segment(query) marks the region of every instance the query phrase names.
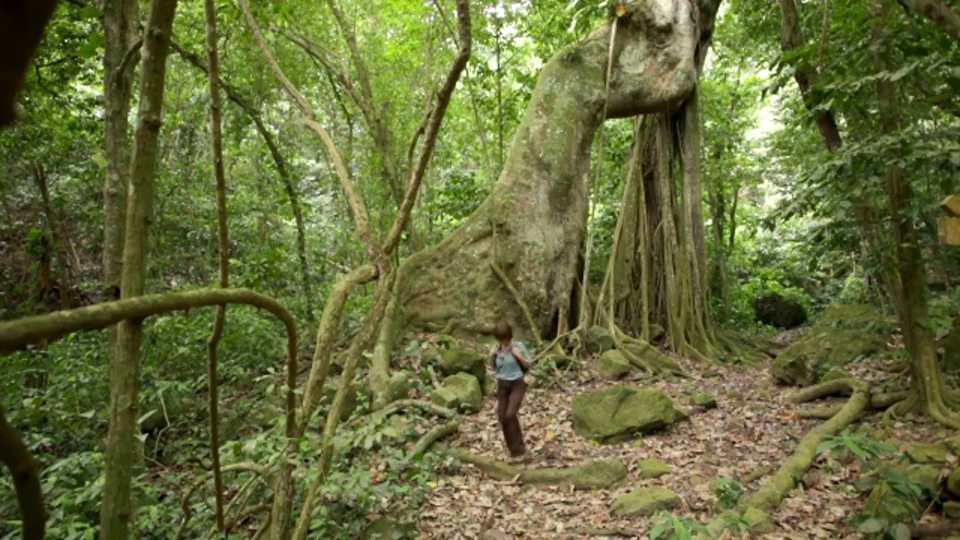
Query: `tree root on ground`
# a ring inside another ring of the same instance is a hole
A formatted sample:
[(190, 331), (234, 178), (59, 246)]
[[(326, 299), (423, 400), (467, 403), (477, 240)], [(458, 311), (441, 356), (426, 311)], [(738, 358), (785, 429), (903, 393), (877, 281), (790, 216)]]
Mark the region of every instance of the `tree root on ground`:
[[(788, 397), (787, 402), (797, 404), (805, 403), (826, 397), (842, 395), (850, 395), (852, 391), (847, 379), (839, 379), (815, 385), (798, 391)], [(908, 396), (906, 391), (898, 392), (871, 392), (864, 412), (884, 410), (904, 400)], [(839, 413), (843, 405), (828, 405), (826, 406), (796, 411), (795, 416), (802, 418), (828, 419)]]
[(489, 476), (499, 481), (514, 481), (525, 484), (540, 485), (571, 485), (577, 489), (587, 490), (608, 488), (615, 485), (626, 477), (627, 469), (619, 460), (604, 460), (594, 461), (571, 467), (555, 468), (522, 468), (493, 458), (472, 453), (464, 449), (437, 444), (436, 450), (451, 456), (463, 462), (472, 464)]
[[(869, 386), (867, 382), (858, 379), (848, 378), (829, 382), (829, 388), (835, 389), (845, 384), (853, 393), (845, 405), (832, 417), (827, 421), (814, 428), (800, 440), (793, 454), (785, 460), (775, 474), (762, 485), (754, 494), (741, 500), (732, 512), (740, 516), (748, 509), (753, 508), (766, 512), (777, 506), (780, 502), (797, 484), (811, 466), (816, 456), (816, 449), (825, 438), (837, 434), (858, 418), (867, 406), (870, 400)], [(716, 538), (729, 522), (725, 519), (729, 515), (725, 513), (713, 519), (707, 526), (711, 538)]]

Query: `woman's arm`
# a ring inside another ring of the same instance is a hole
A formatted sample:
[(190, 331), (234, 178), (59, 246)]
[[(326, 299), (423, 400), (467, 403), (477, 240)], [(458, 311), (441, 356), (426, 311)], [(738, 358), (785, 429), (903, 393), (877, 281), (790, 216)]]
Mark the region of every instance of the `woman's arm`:
[(513, 346), (512, 349), (513, 355), (522, 366), (525, 370), (529, 370), (531, 366), (530, 361), (525, 355), (521, 348), (517, 346)]

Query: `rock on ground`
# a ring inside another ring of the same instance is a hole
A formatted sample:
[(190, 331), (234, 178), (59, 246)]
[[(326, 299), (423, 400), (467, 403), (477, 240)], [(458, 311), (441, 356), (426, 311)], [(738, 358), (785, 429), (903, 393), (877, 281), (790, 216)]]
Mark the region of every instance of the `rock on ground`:
[(600, 376), (608, 380), (616, 380), (620, 379), (631, 372), (633, 367), (629, 360), (625, 357), (623, 353), (617, 350), (609, 350), (600, 355), (595, 362), (595, 367)]
[(663, 391), (653, 388), (640, 388), (623, 385), (617, 385), (590, 392), (579, 394), (573, 398), (572, 410), (574, 431), (582, 437), (604, 443), (622, 442), (631, 438), (636, 434), (656, 431), (688, 417), (687, 413), (675, 407), (671, 399)]
[(472, 375), (465, 373), (459, 373), (446, 378), (440, 387), (433, 393), (433, 401), (442, 406), (454, 409), (461, 409), (471, 412), (479, 410), (483, 401), (483, 397), (479, 381)]
[(680, 500), (675, 491), (661, 487), (649, 487), (647, 488), (638, 488), (625, 495), (621, 496), (612, 503), (611, 509), (615, 516), (651, 515), (658, 510), (668, 510), (677, 506)]

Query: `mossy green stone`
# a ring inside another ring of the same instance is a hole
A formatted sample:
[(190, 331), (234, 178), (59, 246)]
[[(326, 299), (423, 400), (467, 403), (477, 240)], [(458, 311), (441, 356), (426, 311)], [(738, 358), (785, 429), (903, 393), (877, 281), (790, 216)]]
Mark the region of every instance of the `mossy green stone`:
[(636, 516), (649, 516), (660, 510), (668, 510), (677, 506), (680, 500), (678, 495), (672, 490), (661, 487), (650, 487), (648, 488), (638, 488), (614, 501), (611, 508), (614, 515), (619, 517)]
[(642, 479), (654, 479), (663, 476), (672, 472), (672, 469), (669, 464), (657, 459), (646, 459), (640, 461), (637, 465), (639, 469), (639, 477)]
[(605, 443), (623, 442), (632, 438), (635, 434), (656, 431), (687, 417), (685, 412), (675, 407), (672, 401), (663, 391), (653, 388), (639, 388), (623, 385), (616, 385), (602, 389), (577, 395), (572, 399), (573, 429), (580, 437)]
[(613, 335), (607, 329), (600, 326), (592, 326), (587, 333), (587, 337), (586, 350), (591, 354), (603, 353), (616, 347), (616, 341)]
[(942, 463), (946, 462), (950, 453), (945, 444), (927, 443), (911, 443), (904, 447), (904, 453), (912, 462), (921, 464), (934, 463)]
[(444, 375), (449, 376), (461, 373), (468, 373), (479, 379), (483, 377), (486, 371), (486, 362), (483, 356), (472, 350), (462, 346), (457, 345), (441, 353), (440, 366), (440, 370)]
[(718, 407), (715, 398), (711, 395), (702, 391), (691, 396), (690, 401), (691, 405), (703, 407), (706, 409), (712, 409)]
[(922, 487), (930, 493), (935, 493), (939, 490), (940, 470), (938, 467), (927, 465), (915, 465), (908, 468), (906, 474), (907, 480), (911, 483), (916, 484)]
[(461, 409), (471, 412), (478, 411), (482, 404), (483, 399), (479, 381), (472, 375), (465, 373), (459, 373), (446, 378), (441, 385), (433, 394), (433, 401), (442, 406), (455, 409)]
[(595, 362), (595, 367), (600, 376), (608, 380), (618, 380), (632, 371), (633, 367), (623, 353), (617, 350), (609, 350), (600, 355)]
[(886, 481), (880, 481), (869, 494), (864, 505), (864, 510), (875, 517), (893, 522), (898, 522), (915, 517), (919, 517), (920, 509), (914, 501), (904, 497)]

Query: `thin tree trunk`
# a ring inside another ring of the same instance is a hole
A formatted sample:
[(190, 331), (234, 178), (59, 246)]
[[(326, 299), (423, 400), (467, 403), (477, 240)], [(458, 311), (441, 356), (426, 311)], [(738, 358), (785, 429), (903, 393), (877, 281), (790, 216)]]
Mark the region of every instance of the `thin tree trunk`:
[[(305, 304), (307, 321), (312, 331), (316, 324), (315, 305), (315, 292), (307, 252), (305, 225), (299, 191), (290, 173), (285, 159), (273, 134), (266, 126), (259, 111), (241, 93), (222, 77), (218, 77), (220, 87), (230, 100), (239, 107), (251, 120), (267, 146), (275, 167), (286, 192), (294, 216), (297, 233), (297, 251), (300, 267), (302, 294)], [(183, 58), (206, 74), (208, 70), (207, 65), (200, 56), (184, 48), (173, 40), (170, 46)]]
[(106, 171), (103, 189), (104, 219), (104, 238), (102, 259), (103, 269), (103, 289), (111, 299), (118, 298), (123, 258), (123, 247), (129, 165), (128, 119), (134, 68), (136, 63), (132, 57), (137, 54), (134, 43), (138, 26), (138, 0), (103, 0), (103, 19), (105, 50), (103, 62), (104, 76), (104, 140), (106, 163)]
[[(229, 285), (229, 254), (226, 187), (223, 157), (221, 107), (217, 45), (216, 8), (213, 0), (205, 0), (206, 42), (211, 120), (210, 124), (212, 155), (215, 176), (218, 223), (219, 279), (219, 286), (226, 289)], [(218, 348), (223, 332), (227, 305), (219, 305), (217, 309), (212, 333), (207, 342), (208, 364), (210, 447), (215, 491), (215, 511), (217, 530), (224, 531), (223, 486), (219, 454), (218, 379)]]
[(50, 243), (57, 262), (56, 266), (59, 291), (60, 308), (65, 310), (70, 308), (70, 300), (69, 293), (71, 285), (66, 257), (64, 253), (64, 243), (59, 232), (50, 202), (48, 186), (45, 173), (41, 164), (37, 163), (34, 167), (34, 176), (42, 201), (46, 234), (49, 234)]
[[(154, 0), (151, 6), (145, 33), (139, 109), (130, 173), (130, 196), (128, 202), (121, 287), (121, 298), (125, 299), (143, 295), (145, 287), (149, 224), (152, 218), (154, 183), (156, 168), (169, 40), (178, 0)], [(143, 326), (142, 320), (125, 320), (119, 324), (110, 369), (110, 412), (105, 461), (106, 474), (101, 511), (100, 539), (107, 540), (129, 538), (133, 511), (131, 497), (131, 478), (135, 458), (140, 362), (140, 348)]]

